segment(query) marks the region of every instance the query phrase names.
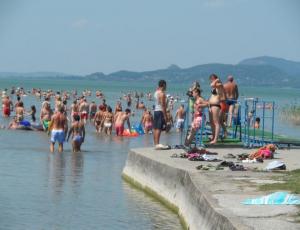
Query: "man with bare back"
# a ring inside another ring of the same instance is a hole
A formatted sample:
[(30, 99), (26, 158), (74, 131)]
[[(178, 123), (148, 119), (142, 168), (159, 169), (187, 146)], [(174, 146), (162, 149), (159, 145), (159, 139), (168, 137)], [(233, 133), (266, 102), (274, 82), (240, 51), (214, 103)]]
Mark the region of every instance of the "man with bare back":
[(129, 119), (131, 112), (131, 110), (130, 109), (126, 109), (125, 112), (121, 112), (117, 113), (117, 114), (115, 118), (115, 123), (116, 135), (118, 136), (122, 136), (124, 131), (124, 125), (126, 121), (128, 126), (129, 132), (131, 132), (131, 128)]
[(226, 103), (228, 107), (228, 115), (227, 126), (231, 127), (232, 125), (232, 117), (235, 105), (237, 102), (239, 96), (238, 87), (235, 81), (234, 80), (233, 76), (229, 75), (227, 79), (227, 81), (224, 85), (224, 89), (226, 96)]
[(63, 152), (63, 143), (65, 140), (66, 135), (68, 130), (68, 124), (66, 116), (64, 115), (64, 111), (63, 107), (59, 107), (57, 112), (52, 116), (50, 124), (49, 129), (51, 132), (51, 138), (50, 151), (53, 152), (54, 152), (54, 146), (57, 141), (59, 145), (58, 149), (58, 152)]

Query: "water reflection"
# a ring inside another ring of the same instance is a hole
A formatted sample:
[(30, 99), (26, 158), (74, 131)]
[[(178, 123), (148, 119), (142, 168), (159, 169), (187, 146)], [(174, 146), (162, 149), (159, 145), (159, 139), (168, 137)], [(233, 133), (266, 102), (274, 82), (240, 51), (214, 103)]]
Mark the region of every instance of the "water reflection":
[(49, 154), (49, 177), (50, 187), (55, 195), (55, 196), (59, 197), (63, 191), (64, 184), (65, 180), (65, 172), (66, 164), (65, 153), (61, 153), (63, 154)]
[(176, 230), (183, 229), (178, 219), (173, 218), (174, 214), (170, 211), (165, 210), (168, 209), (160, 204), (156, 199), (149, 196), (143, 192), (127, 183), (123, 181), (122, 188), (126, 196), (126, 200), (127, 208), (130, 212), (137, 209), (139, 213), (144, 214), (141, 216), (147, 216), (150, 226), (151, 224), (151, 229), (160, 229), (164, 230), (172, 229)]

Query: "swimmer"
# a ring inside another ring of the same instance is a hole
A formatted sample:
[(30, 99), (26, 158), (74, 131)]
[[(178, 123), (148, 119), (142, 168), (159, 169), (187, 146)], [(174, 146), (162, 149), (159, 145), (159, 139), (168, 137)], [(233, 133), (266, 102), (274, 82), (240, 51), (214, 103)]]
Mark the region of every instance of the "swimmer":
[(167, 109), (166, 112), (166, 127), (165, 131), (166, 133), (170, 132), (171, 128), (172, 128), (174, 123), (172, 114), (171, 113), (170, 109)]
[(50, 120), (51, 122), (51, 119), (53, 112), (50, 106), (50, 103), (47, 101), (46, 101), (42, 104), (42, 108), (40, 114), (40, 121), (43, 126), (43, 129), (46, 131), (48, 131)]
[(69, 141), (70, 136), (72, 135), (72, 150), (74, 153), (79, 152), (81, 152), (81, 146), (85, 139), (85, 128), (84, 123), (80, 121), (80, 117), (77, 113), (77, 115), (74, 115), (74, 121), (68, 133), (67, 141)]
[(103, 130), (105, 134), (110, 135), (111, 135), (112, 131), (112, 128), (114, 120), (114, 116), (112, 112), (112, 108), (109, 106), (108, 106), (106, 111), (104, 112), (102, 122), (104, 123), (101, 125), (103, 128)]
[(9, 129), (18, 129), (20, 127), (20, 123), (17, 117), (18, 116), (13, 117), (13, 120), (9, 123), (8, 128)]
[(79, 110), (81, 119), (86, 125), (87, 119), (88, 121), (89, 108), (89, 104), (87, 102), (86, 98), (83, 98), (82, 101), (79, 106)]
[(64, 114), (65, 111), (64, 111), (63, 107), (59, 107), (57, 112), (52, 116), (50, 124), (49, 129), (51, 132), (51, 137), (50, 152), (54, 153), (54, 146), (57, 141), (59, 146), (58, 148), (58, 152), (63, 152), (63, 143), (65, 140), (66, 135), (68, 130), (68, 124), (66, 116)]
[(182, 103), (181, 105), (176, 112), (175, 118), (176, 122), (176, 131), (178, 132), (182, 132), (184, 127), (184, 123), (186, 115), (186, 111), (184, 110), (184, 106)]
[(31, 116), (31, 119), (34, 123), (36, 120), (36, 116), (35, 118), (36, 110), (35, 105), (33, 105), (30, 107), (31, 109), (28, 113), (29, 116)]
[(90, 120), (91, 122), (94, 118), (97, 111), (97, 106), (95, 102), (96, 101), (92, 101), (90, 105)]
[(77, 102), (77, 100), (74, 100), (70, 108), (71, 112), (71, 118), (72, 122), (75, 121), (73, 120), (75, 115), (79, 115), (79, 106)]
[(136, 105), (136, 109), (141, 109), (142, 110), (146, 108), (144, 103), (143, 102), (139, 102), (139, 96), (137, 99)]
[(145, 134), (148, 134), (151, 130), (152, 132), (153, 126), (153, 117), (150, 110), (146, 110), (143, 116), (142, 125), (143, 125)]
[(124, 125), (127, 120), (128, 129), (131, 134), (131, 129), (130, 122), (129, 118), (131, 114), (131, 110), (130, 109), (126, 109), (125, 112), (121, 112), (117, 113), (116, 117), (115, 118), (115, 123), (116, 135), (118, 136), (122, 136), (124, 131)]
[(24, 106), (22, 101), (20, 101), (17, 106), (15, 110), (16, 115), (19, 121), (22, 121), (24, 118), (25, 111)]
[(122, 106), (121, 101), (117, 101), (117, 103), (115, 107), (115, 114), (119, 112), (122, 112)]
[(101, 133), (103, 128), (103, 121), (102, 123), (103, 119), (104, 113), (106, 109), (107, 108), (102, 105), (99, 106), (99, 111), (97, 111), (97, 113), (95, 115), (94, 119), (94, 123), (96, 130), (97, 133)]
[(13, 106), (13, 104), (9, 97), (10, 96), (4, 95), (3, 99), (2, 100), (2, 111), (3, 117), (9, 117), (11, 113)]

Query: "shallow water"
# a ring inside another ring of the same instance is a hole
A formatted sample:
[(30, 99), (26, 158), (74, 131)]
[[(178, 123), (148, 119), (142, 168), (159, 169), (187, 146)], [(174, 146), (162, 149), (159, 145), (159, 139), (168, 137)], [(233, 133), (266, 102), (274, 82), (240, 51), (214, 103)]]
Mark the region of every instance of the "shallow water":
[(70, 144), (66, 142), (64, 153), (60, 154), (56, 153), (52, 154), (48, 151), (49, 144), (48, 137), (45, 133), (26, 131), (0, 131), (0, 147), (1, 151), (0, 168), (1, 187), (0, 192), (0, 229), (182, 229), (177, 216), (154, 199), (124, 182), (120, 176), (130, 147), (144, 145), (153, 141), (151, 136), (132, 139), (103, 137), (95, 134), (89, 129), (88, 137), (83, 147), (84, 151), (76, 154), (72, 153)]

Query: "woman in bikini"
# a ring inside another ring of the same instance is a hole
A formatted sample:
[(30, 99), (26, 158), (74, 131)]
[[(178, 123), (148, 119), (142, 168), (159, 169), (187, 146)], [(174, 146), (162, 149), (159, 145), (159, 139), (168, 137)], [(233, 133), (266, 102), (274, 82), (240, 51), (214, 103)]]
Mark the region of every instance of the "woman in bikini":
[(152, 129), (153, 127), (153, 117), (150, 110), (146, 110), (144, 115), (143, 116), (142, 123), (144, 127), (144, 131), (147, 135)]
[(103, 125), (102, 127), (103, 123), (104, 112), (105, 110), (107, 108), (102, 105), (101, 106), (100, 104), (99, 109), (95, 115), (94, 119), (94, 123), (96, 130), (97, 133), (101, 133), (102, 131)]
[(67, 142), (72, 134), (72, 150), (74, 153), (79, 152), (81, 152), (81, 146), (84, 141), (85, 137), (85, 127), (83, 122), (81, 121), (80, 120), (80, 116), (77, 114), (78, 115), (74, 115), (74, 121), (70, 130), (69, 131), (67, 139)]
[(227, 136), (226, 127), (223, 120), (226, 113), (226, 98), (223, 85), (219, 79), (217, 75), (213, 74), (211, 75), (210, 76), (211, 85), (212, 89), (211, 92), (212, 94), (209, 100), (209, 111), (210, 121), (212, 132), (212, 136), (210, 144), (216, 144), (217, 142), (220, 131), (220, 130), (221, 125), (224, 131), (224, 136)]
[(103, 123), (104, 133), (108, 134), (106, 135), (111, 135), (112, 133), (112, 128), (113, 124), (114, 116), (112, 112), (112, 108), (109, 106), (108, 106), (106, 111), (104, 112), (102, 121)]

